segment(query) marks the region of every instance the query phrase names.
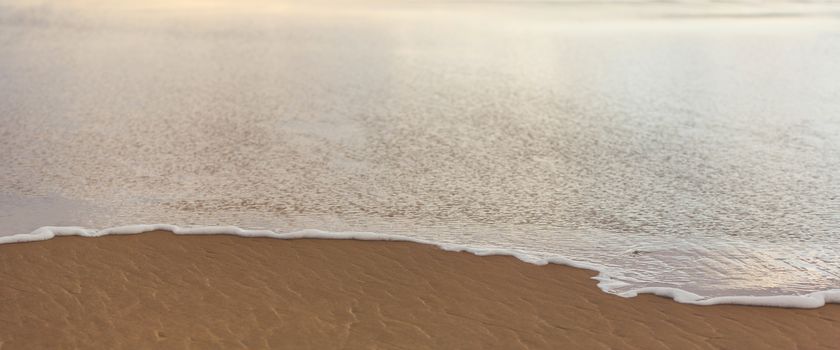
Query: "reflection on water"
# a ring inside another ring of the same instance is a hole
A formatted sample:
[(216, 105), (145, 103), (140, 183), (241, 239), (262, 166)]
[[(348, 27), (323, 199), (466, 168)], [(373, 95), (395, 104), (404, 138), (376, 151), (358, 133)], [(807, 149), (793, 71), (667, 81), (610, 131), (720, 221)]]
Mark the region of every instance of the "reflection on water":
[[(35, 216), (42, 225), (110, 226), (151, 222), (276, 228), (380, 231), (483, 246), (508, 247), (602, 263), (621, 271), (632, 287), (654, 285), (675, 286), (705, 295), (798, 293), (840, 287), (840, 254), (830, 248), (840, 244), (840, 129), (840, 27), (830, 4), (749, 5), (468, 3), (297, 3), (233, 5), (222, 2), (137, 4), (13, 4), (0, 5), (0, 191), (4, 207), (22, 215), (0, 215), (3, 234), (18, 233)], [(26, 204), (45, 195), (85, 207), (68, 217), (67, 211)]]

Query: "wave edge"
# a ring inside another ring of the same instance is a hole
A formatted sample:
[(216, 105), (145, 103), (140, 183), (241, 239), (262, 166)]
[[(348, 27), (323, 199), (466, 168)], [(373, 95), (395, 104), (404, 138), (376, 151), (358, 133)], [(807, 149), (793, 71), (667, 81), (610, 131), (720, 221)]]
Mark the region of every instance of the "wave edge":
[(628, 285), (609, 272), (606, 267), (594, 263), (577, 261), (562, 257), (536, 258), (523, 251), (508, 249), (473, 247), (462, 245), (436, 242), (398, 235), (369, 232), (336, 232), (311, 229), (286, 232), (246, 229), (235, 226), (192, 226), (186, 227), (168, 224), (143, 224), (137, 225), (118, 226), (102, 229), (93, 229), (75, 226), (47, 226), (41, 227), (27, 234), (19, 234), (8, 236), (0, 236), (0, 244), (33, 242), (52, 239), (57, 236), (101, 237), (107, 235), (116, 235), (137, 234), (154, 231), (167, 231), (179, 235), (213, 235), (217, 234), (234, 235), (242, 237), (259, 237), (281, 239), (327, 239), (377, 241), (402, 241), (435, 246), (445, 251), (466, 252), (479, 256), (500, 255), (511, 256), (526, 263), (537, 265), (555, 264), (595, 271), (599, 274), (592, 279), (598, 281), (597, 286), (604, 292), (627, 298), (635, 297), (641, 294), (650, 294), (669, 298), (679, 303), (704, 306), (728, 304), (754, 306), (812, 309), (821, 307), (827, 304), (840, 304), (840, 289), (823, 290), (802, 295), (744, 296), (738, 295), (713, 297), (709, 298), (682, 289), (667, 287), (643, 287), (620, 293), (613, 293), (613, 287)]

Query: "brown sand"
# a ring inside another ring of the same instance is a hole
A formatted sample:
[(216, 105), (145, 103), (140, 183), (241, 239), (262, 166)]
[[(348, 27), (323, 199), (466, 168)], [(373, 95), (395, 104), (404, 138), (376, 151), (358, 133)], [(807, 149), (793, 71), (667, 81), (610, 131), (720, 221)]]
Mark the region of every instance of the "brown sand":
[(287, 348), (291, 349), (384, 348), (436, 349), (469, 348), (691, 349), (696, 348), (752, 349), (765, 348), (793, 349), (840, 348), (840, 305), (831, 305), (815, 310), (802, 310), (736, 306), (697, 307), (679, 304), (667, 299), (650, 296), (626, 299), (600, 292), (590, 278), (593, 272), (556, 265), (533, 266), (509, 257), (479, 257), (464, 253), (453, 253), (414, 243), (322, 240), (281, 240), (227, 236), (177, 236), (162, 231), (137, 235), (93, 238), (61, 237), (49, 241), (0, 245), (0, 349), (119, 348)]

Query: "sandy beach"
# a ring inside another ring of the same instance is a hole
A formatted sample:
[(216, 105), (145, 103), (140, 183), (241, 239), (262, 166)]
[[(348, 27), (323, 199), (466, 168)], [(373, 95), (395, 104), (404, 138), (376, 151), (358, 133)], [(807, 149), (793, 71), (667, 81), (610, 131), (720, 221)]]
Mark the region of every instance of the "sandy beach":
[(840, 349), (840, 83), (840, 1), (399, 0), (0, 0), (0, 350), (64, 349)]
[(840, 343), (840, 305), (830, 305), (812, 310), (720, 305), (707, 307), (685, 305), (651, 295), (627, 299), (598, 291), (589, 271), (557, 265), (535, 266), (504, 256), (481, 257), (414, 243), (312, 239), (284, 240), (230, 236), (180, 236), (160, 231), (134, 235), (91, 238), (61, 237), (46, 241), (0, 245), (0, 349), (122, 348), (225, 349), (242, 348), (347, 349), (448, 348), (549, 349), (565, 348), (598, 349), (761, 349), (835, 349)]

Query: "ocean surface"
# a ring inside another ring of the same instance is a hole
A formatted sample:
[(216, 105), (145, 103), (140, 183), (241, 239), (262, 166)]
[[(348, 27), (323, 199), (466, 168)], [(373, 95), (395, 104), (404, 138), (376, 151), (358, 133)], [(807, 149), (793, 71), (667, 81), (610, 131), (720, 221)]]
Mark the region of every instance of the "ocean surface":
[(729, 296), (792, 296), (840, 288), (840, 4), (821, 2), (382, 1), (282, 2), (172, 1), (0, 1), (0, 236), (27, 234), (43, 226), (77, 226), (93, 229), (152, 223), (192, 226), (233, 226), (277, 232), (369, 232), (476, 249), (514, 250), (536, 259), (559, 257), (598, 267), (610, 282), (601, 288), (626, 295), (650, 287), (694, 293), (701, 299)]

